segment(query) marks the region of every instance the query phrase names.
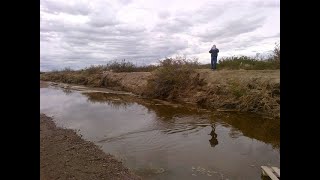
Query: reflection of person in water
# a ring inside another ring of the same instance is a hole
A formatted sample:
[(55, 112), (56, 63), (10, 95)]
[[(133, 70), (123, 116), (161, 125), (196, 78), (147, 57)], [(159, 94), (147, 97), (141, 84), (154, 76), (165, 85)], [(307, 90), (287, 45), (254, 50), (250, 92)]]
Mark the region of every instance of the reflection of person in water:
[(211, 146), (214, 147), (218, 144), (217, 135), (215, 132), (215, 128), (216, 128), (215, 124), (213, 124), (211, 125), (212, 129), (210, 134), (212, 137), (209, 141)]

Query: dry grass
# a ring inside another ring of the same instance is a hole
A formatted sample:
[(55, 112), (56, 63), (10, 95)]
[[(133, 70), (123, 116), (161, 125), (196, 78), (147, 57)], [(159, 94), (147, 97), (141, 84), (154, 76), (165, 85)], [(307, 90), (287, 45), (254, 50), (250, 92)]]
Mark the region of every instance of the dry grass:
[(115, 73), (107, 71), (102, 74), (98, 74), (87, 76), (82, 73), (77, 72), (67, 73), (49, 73), (41, 74), (43, 80), (48, 80), (52, 81), (78, 84), (81, 83), (88, 86), (100, 87), (104, 87), (117, 90), (125, 90), (151, 98), (171, 100), (193, 103), (203, 108), (224, 110), (243, 111), (253, 112), (265, 114), (269, 116), (276, 117), (280, 116), (280, 70), (224, 70), (212, 72), (206, 69), (201, 69), (195, 70), (186, 66), (182, 65), (174, 68), (169, 67), (160, 69), (156, 71), (150, 72)]
[(99, 74), (93, 74), (95, 73), (89, 74), (86, 70), (85, 72), (81, 71), (74, 71), (68, 72), (62, 71), (64, 72), (59, 71), (61, 72), (49, 72), (44, 74), (40, 74), (40, 80), (47, 81), (59, 82), (64, 83), (74, 84), (85, 85), (93, 87), (101, 87), (102, 83), (101, 75)]
[(204, 79), (204, 82), (208, 84), (202, 89), (197, 89), (189, 94), (193, 93), (197, 94), (191, 99), (200, 106), (208, 108), (233, 110), (238, 111), (244, 111), (260, 113), (275, 117), (280, 117), (280, 70), (274, 71), (271, 70), (267, 71), (256, 71), (234, 70), (227, 70), (215, 72), (211, 72), (207, 70), (200, 70), (196, 71), (200, 74), (200, 79)]
[(195, 86), (201, 83), (195, 75), (195, 68), (199, 63), (195, 60), (190, 60), (183, 58), (178, 57), (174, 58), (168, 58), (160, 62), (160, 67), (154, 71), (151, 79), (149, 79), (147, 89), (145, 90), (145, 94), (150, 97), (154, 98), (165, 99), (172, 99), (170, 100), (178, 99), (184, 90), (191, 86)]
[[(279, 71), (280, 65), (280, 45), (274, 49), (274, 54), (267, 61), (258, 62), (254, 59), (249, 59), (246, 57), (235, 58), (224, 61), (218, 65), (218, 71), (213, 72), (208, 69), (202, 69), (209, 65), (200, 65), (196, 59), (187, 59), (182, 57), (170, 58), (160, 61), (159, 66), (152, 66), (138, 67), (129, 62), (124, 61), (120, 62), (112, 62), (106, 65), (94, 66), (76, 71), (69, 68), (59, 71), (40, 73), (40, 80), (85, 85), (95, 87), (104, 87), (119, 90), (123, 90), (146, 96), (145, 97), (172, 100), (194, 103), (200, 106), (212, 109), (225, 109), (239, 111), (245, 111), (261, 113), (275, 117), (280, 117), (280, 75)], [(278, 69), (276, 70), (254, 70), (252, 69)], [(250, 71), (244, 70), (234, 70), (237, 69), (250, 69)]]

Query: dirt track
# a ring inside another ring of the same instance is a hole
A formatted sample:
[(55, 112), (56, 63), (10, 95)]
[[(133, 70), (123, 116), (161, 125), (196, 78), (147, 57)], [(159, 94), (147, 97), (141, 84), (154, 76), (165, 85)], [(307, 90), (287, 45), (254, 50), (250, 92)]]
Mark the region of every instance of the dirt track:
[(91, 142), (86, 141), (82, 139), (72, 130), (59, 128), (55, 125), (51, 118), (43, 114), (40, 114), (40, 176), (41, 180), (64, 179), (89, 180), (114, 179), (129, 180), (142, 179), (131, 172), (112, 156), (104, 153), (104, 152)]

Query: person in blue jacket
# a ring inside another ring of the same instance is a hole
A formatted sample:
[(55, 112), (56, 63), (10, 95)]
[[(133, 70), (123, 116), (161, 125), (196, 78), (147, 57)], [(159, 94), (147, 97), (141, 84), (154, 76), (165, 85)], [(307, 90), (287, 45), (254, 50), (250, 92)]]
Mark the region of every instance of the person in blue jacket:
[(216, 45), (213, 45), (209, 52), (210, 54), (211, 52), (211, 69), (214, 70), (216, 69), (217, 60), (218, 52), (219, 54), (219, 49), (216, 48)]

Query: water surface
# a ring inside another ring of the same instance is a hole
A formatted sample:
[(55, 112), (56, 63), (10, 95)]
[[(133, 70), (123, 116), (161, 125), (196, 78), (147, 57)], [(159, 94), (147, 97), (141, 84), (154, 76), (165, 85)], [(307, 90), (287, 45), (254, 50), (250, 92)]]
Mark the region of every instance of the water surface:
[(260, 165), (270, 165), (280, 167), (280, 120), (266, 119), (253, 114), (212, 112), (185, 105), (174, 105), (166, 104), (156, 101), (143, 99), (129, 95), (98, 92), (68, 90), (51, 86), (45, 87), (40, 89), (40, 112), (54, 117), (57, 126), (74, 129), (86, 139), (94, 142), (106, 152), (114, 155), (128, 167), (145, 179), (244, 179), (248, 180), (261, 179)]

